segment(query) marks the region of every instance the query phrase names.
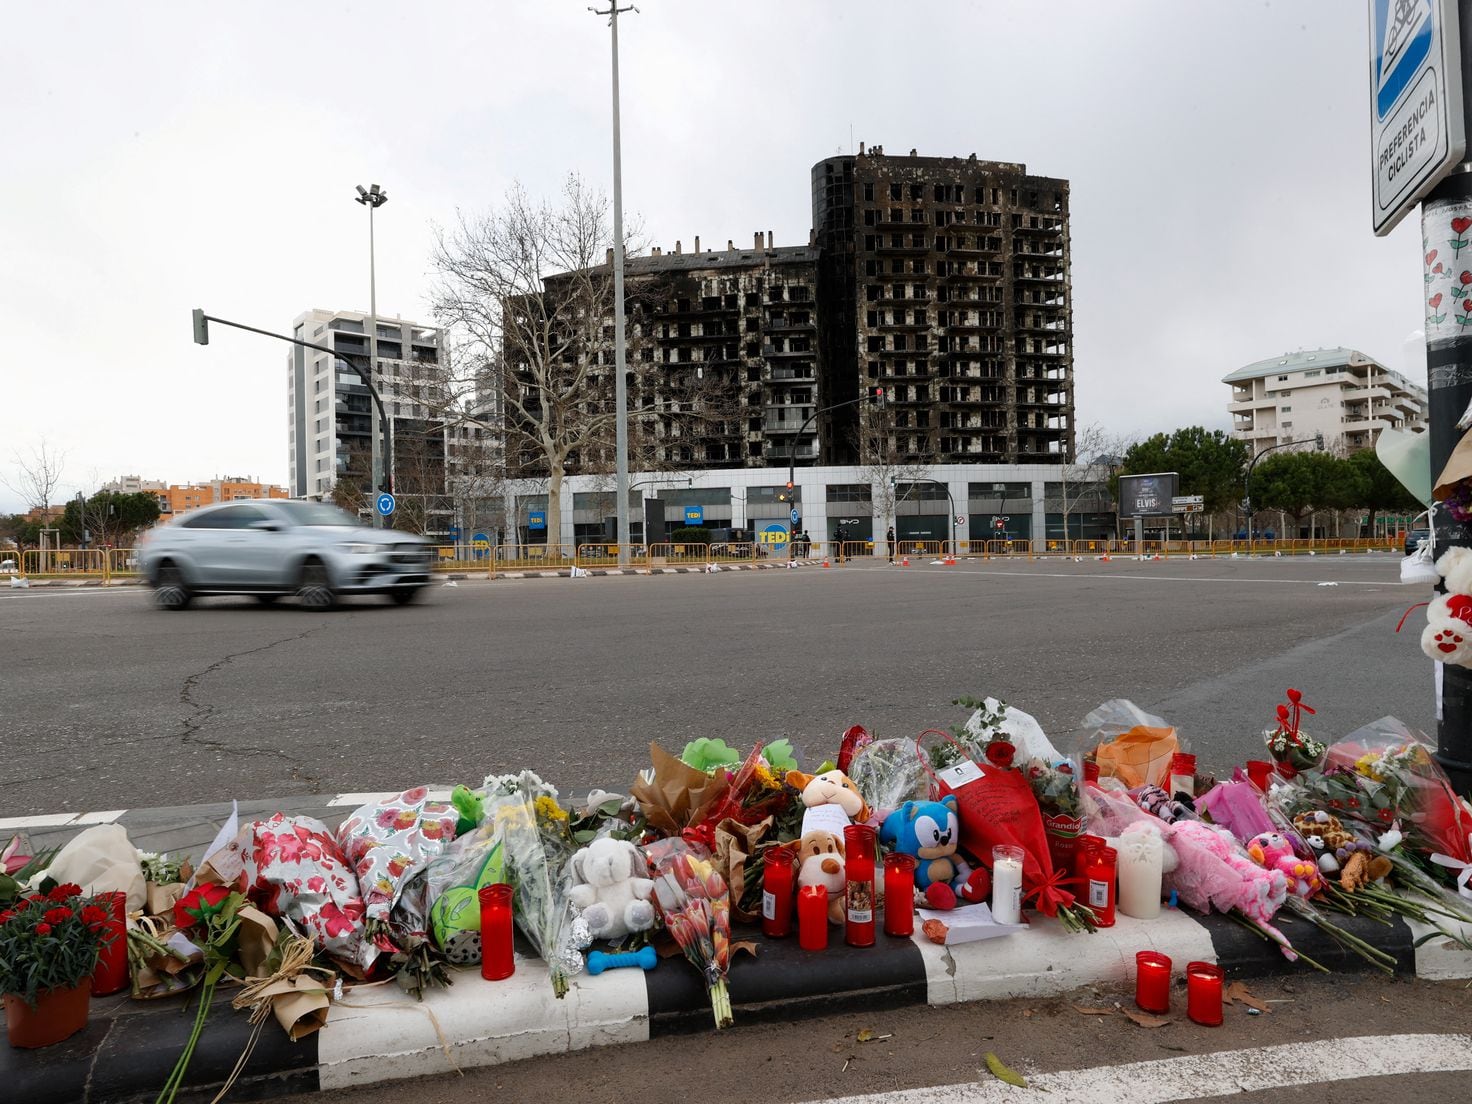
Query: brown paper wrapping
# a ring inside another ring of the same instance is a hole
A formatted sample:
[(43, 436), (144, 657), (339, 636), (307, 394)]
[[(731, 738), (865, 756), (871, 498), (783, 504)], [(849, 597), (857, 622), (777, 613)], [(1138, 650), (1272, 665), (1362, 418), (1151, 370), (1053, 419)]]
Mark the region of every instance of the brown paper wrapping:
[(716, 826), (714, 834), (715, 845), (714, 860), (717, 868), (727, 880), (732, 920), (745, 923), (756, 923), (761, 919), (760, 912), (741, 908), (741, 900), (745, 894), (745, 865), (757, 854), (760, 841), (772, 824), (772, 818), (768, 817), (754, 825), (744, 825), (730, 818), (724, 819)]
[(186, 885), (183, 881), (163, 885), (152, 883), (146, 883), (146, 893), (145, 910), (149, 915), (164, 916), (172, 916), (174, 905), (186, 891)]
[(1095, 750), (1094, 756), (1101, 776), (1117, 778), (1128, 788), (1148, 784), (1166, 789), (1172, 757), (1180, 750), (1175, 728), (1138, 725), (1111, 740), (1101, 744)]
[(275, 920), (251, 906), (243, 906), (235, 912), (240, 924), (238, 931), (237, 956), (247, 977), (257, 975), (271, 954), (278, 939), (279, 927)]
[(651, 826), (666, 836), (678, 836), (687, 827), (700, 823), (726, 795), (730, 782), (723, 771), (713, 777), (687, 765), (652, 742), (650, 751), (653, 768), (652, 779), (638, 778), (631, 788), (631, 795), (638, 802), (641, 812)]
[(270, 1000), (272, 1014), (294, 1043), (319, 1030), (327, 1022), (331, 991), (335, 980), (331, 974), (324, 980), (302, 974), (290, 979), (281, 979), (257, 991), (257, 996)]
[(1441, 501), (1449, 496), (1455, 485), (1472, 477), (1472, 432), (1468, 432), (1461, 437), (1436, 480), (1433, 489), (1433, 499)]

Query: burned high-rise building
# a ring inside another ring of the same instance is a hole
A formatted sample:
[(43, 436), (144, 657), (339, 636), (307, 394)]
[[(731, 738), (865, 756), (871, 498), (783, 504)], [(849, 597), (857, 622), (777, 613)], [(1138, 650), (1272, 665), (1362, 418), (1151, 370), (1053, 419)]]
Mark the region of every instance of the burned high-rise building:
[(821, 456), (830, 463), (864, 462), (876, 434), (891, 460), (901, 463), (1065, 463), (1073, 460), (1072, 327), (1067, 180), (1029, 175), (1024, 165), (965, 158), (886, 156), (880, 146), (820, 161), (812, 169), (813, 219), (819, 255), (820, 399), (825, 407), (884, 388), (884, 417), (876, 420), (860, 406), (840, 406), (821, 423)]

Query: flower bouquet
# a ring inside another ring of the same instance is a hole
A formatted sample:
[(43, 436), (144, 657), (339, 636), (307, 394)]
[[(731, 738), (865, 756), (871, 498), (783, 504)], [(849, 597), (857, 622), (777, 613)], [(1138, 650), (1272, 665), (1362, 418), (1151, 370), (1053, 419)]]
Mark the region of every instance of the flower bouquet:
[(879, 821), (909, 800), (925, 800), (929, 795), (931, 784), (923, 765), (915, 755), (913, 741), (906, 739), (880, 739), (867, 744), (857, 750), (852, 759), (847, 772), (867, 805), (874, 811)]
[(558, 803), (555, 790), (529, 770), (518, 775), (487, 778), (484, 809), (503, 839), (505, 871), (514, 887), (513, 909), (516, 925), (532, 943), (549, 968), (554, 994), (560, 999), (566, 995), (570, 978), (583, 970), (582, 950), (591, 942), (590, 932), (571, 901), (571, 889), (575, 882), (571, 869), (571, 860), (576, 848), (569, 829), (569, 815)]
[(691, 963), (702, 974), (710, 997), (716, 1028), (725, 1028), (734, 1021), (726, 979), (731, 951), (730, 924), (730, 899), (727, 885), (705, 848), (676, 837), (657, 841), (645, 849), (654, 885), (654, 896), (666, 928)]
[(139, 851), (140, 866), (145, 880), (145, 911), (150, 915), (160, 916), (169, 914), (177, 901), (185, 893), (193, 872), (191, 865), (186, 858), (173, 858), (167, 853), (156, 853)]
[[(83, 896), (79, 885), (66, 883), (10, 903), (0, 911), (0, 992), (3, 996), (14, 1045), (38, 1046), (60, 1041), (85, 1026), (90, 982), (102, 948), (111, 937), (106, 930), (111, 911), (95, 898)], [(25, 1040), (17, 1026), (41, 1004), (63, 1006), (73, 1004), (73, 1017), (55, 1031)]]
[(1264, 742), (1275, 761), (1296, 773), (1317, 768), (1324, 759), (1326, 746), (1300, 729), (1301, 714), (1314, 714), (1315, 710), (1303, 703), (1301, 691), (1290, 688), (1287, 692), (1288, 704), (1279, 704), (1276, 709), (1278, 721), (1277, 728), (1264, 732)]
[(1048, 760), (1034, 758), (1027, 765), (1025, 773), (1041, 812), (1047, 843), (1054, 866), (1063, 869), (1071, 868), (1078, 837), (1087, 831), (1087, 821), (1073, 761), (1064, 758)]

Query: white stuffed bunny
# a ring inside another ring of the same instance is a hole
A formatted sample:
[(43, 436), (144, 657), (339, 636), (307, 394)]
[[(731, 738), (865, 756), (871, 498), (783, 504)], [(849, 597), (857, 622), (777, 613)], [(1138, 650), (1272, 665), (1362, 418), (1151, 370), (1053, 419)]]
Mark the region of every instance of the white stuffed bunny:
[(650, 899), (654, 883), (642, 874), (647, 870), (642, 855), (633, 843), (609, 838), (602, 838), (577, 851), (572, 858), (573, 875), (577, 880), (571, 891), (571, 900), (580, 908), (594, 938), (616, 940), (634, 932), (647, 930), (654, 925), (655, 914)]

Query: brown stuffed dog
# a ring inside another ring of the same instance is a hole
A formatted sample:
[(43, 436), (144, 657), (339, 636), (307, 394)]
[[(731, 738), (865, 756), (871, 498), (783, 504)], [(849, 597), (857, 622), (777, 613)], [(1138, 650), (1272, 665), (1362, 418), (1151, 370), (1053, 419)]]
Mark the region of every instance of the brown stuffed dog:
[(827, 831), (813, 831), (802, 835), (798, 852), (799, 869), (798, 886), (821, 885), (828, 890), (828, 911), (830, 923), (841, 924), (844, 920), (846, 878), (844, 862), (845, 851), (842, 837)]
[(855, 785), (842, 771), (834, 770), (815, 776), (794, 770), (787, 773), (785, 780), (788, 784), (801, 791), (804, 806), (812, 808), (827, 804), (837, 805), (855, 823), (865, 823), (870, 817), (870, 811)]

